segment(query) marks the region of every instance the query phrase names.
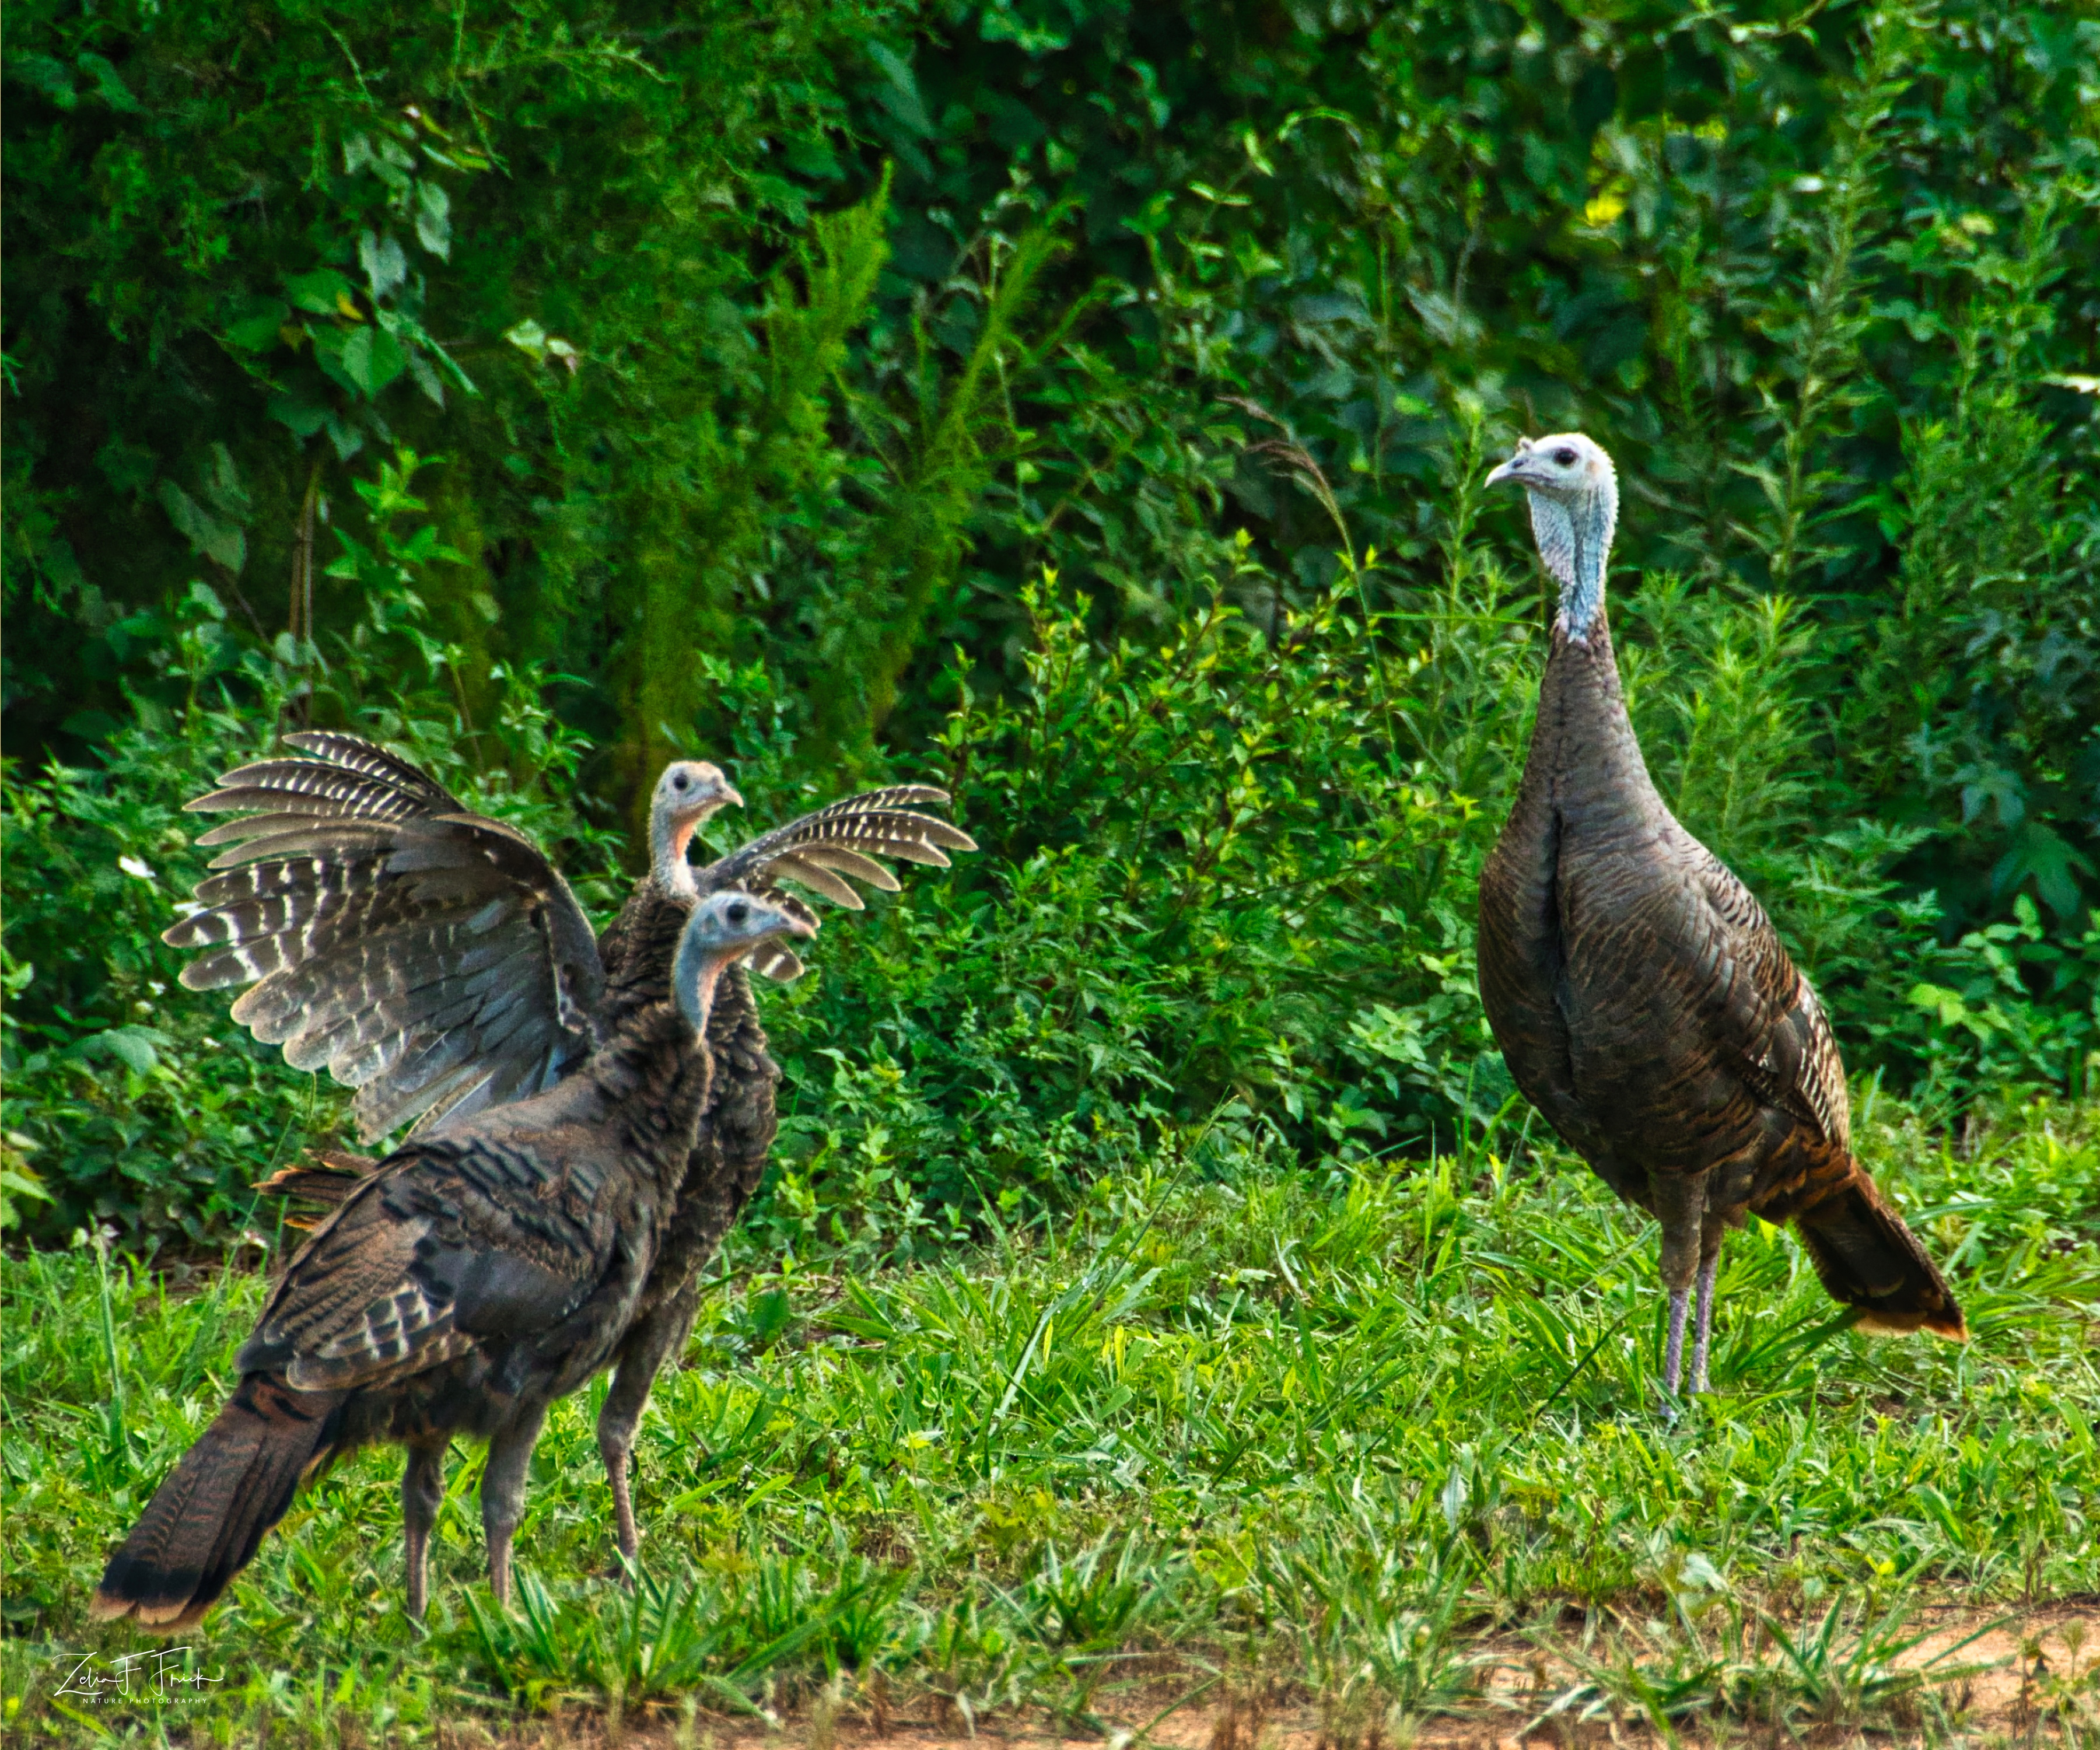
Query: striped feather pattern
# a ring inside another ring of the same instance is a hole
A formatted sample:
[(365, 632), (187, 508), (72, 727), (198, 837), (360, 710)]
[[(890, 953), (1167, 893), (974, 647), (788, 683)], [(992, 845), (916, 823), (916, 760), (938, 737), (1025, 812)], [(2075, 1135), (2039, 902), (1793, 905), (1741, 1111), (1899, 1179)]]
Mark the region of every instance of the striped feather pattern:
[[(633, 946), (643, 959), (612, 1013), (600, 1012), (605, 965), (572, 895), (538, 849), (510, 829), (474, 813), (427, 774), (375, 744), (343, 732), (307, 731), (286, 738), (300, 756), (258, 760), (230, 771), (191, 811), (238, 815), (201, 836), (218, 853), (195, 895), (199, 909), (165, 932), (170, 946), (204, 950), (181, 975), (188, 989), (247, 987), (232, 1016), (301, 1069), (321, 1069), (360, 1093), (353, 1109), (367, 1139), (413, 1121), (420, 1132), (549, 1087), (586, 1055), (593, 1033), (668, 989), (670, 944), (690, 903), (681, 897)], [(941, 867), (975, 841), (950, 823), (918, 810), (949, 800), (937, 787), (901, 784), (846, 798), (801, 817), (693, 875), (696, 897), (737, 886), (801, 909), (781, 888), (788, 882), (850, 910), (864, 906), (855, 884), (893, 893), (899, 883), (881, 858)], [(776, 938), (753, 954), (754, 970), (785, 983), (805, 970), (796, 951)]]
[(182, 974), (192, 990), (251, 985), (233, 1006), (233, 1016), (299, 1069), (321, 1069), (361, 1092), (355, 1108), (366, 1138), (416, 1118), (435, 1119), (463, 1102), (469, 1110), (537, 1091), (589, 1049), (589, 1016), (604, 982), (589, 924), (560, 875), (521, 834), (470, 811), (437, 782), (377, 745), (341, 732), (304, 732), (286, 738), (305, 756), (259, 760), (231, 771), (190, 810), (241, 815), (203, 834), (200, 843), (222, 848), (195, 895), (199, 908), (163, 937), (175, 948), (205, 950)]
[[(329, 1153), (264, 1185), (335, 1206), (290, 1260), (235, 1364), (243, 1378), (232, 1401), (162, 1485), (104, 1571), (94, 1613), (160, 1630), (197, 1620), (283, 1514), (300, 1476), (360, 1444), (393, 1440), (428, 1457), (457, 1433), (488, 1437), (492, 1457), (483, 1486), (492, 1583), (503, 1602), (527, 1463), (547, 1408), (611, 1360), (634, 1320), (696, 1144), (712, 1080), (712, 1059), (694, 1035), (711, 1027), (708, 993), (767, 932), (800, 926), (772, 905), (716, 901), (688, 932), (705, 963), (686, 1003), (655, 1005), (603, 1040), (581, 1071), (558, 1087), (409, 1145), (379, 1162)], [(457, 1062), (461, 1033), (417, 1036), (403, 1065), (422, 1075), (447, 1071), (469, 1099), (553, 1070), (551, 1057), (518, 1055)], [(411, 1595), (420, 1608), (422, 1580), (417, 1536), (411, 1523)], [(531, 1005), (516, 999), (494, 1025), (522, 1030)], [(364, 1018), (355, 1005), (342, 1020), (355, 1031)]]
[[(876, 857), (888, 857), (929, 866), (949, 867), (949, 852), (976, 850), (973, 839), (946, 821), (915, 811), (921, 804), (948, 803), (948, 793), (935, 787), (907, 784), (862, 793), (805, 814), (695, 872), (695, 888), (701, 895), (737, 887), (777, 900), (781, 880), (793, 881), (848, 909), (863, 910), (864, 903), (850, 882), (857, 879), (882, 891), (898, 891), (899, 883)], [(754, 969), (778, 982), (790, 982), (805, 969), (797, 954), (777, 941), (767, 945), (752, 958)]]

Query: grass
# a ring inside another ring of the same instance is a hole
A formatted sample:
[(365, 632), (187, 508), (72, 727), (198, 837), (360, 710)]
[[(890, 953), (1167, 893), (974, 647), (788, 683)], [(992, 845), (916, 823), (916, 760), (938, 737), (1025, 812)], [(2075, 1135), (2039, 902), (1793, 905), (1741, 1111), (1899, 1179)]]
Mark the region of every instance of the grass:
[[(397, 1454), (360, 1454), (306, 1494), (194, 1642), (221, 1682), (182, 1704), (53, 1697), (64, 1670), (147, 1644), (84, 1617), (100, 1561), (227, 1387), (227, 1365), (263, 1293), (254, 1252), (177, 1290), (87, 1246), (11, 1259), (5, 1288), (6, 1726), (32, 1741), (410, 1742), (468, 1721), (499, 1735), (538, 1710), (582, 1708), (608, 1720), (784, 1719), (828, 1743), (837, 1709), (929, 1711), (952, 1726), (1027, 1717), (1085, 1735), (1199, 1693), (1229, 1703), (1213, 1740), (1233, 1743), (1245, 1696), (1295, 1696), (1342, 1750), (1405, 1739), (1440, 1716), (1573, 1734), (1587, 1720), (1641, 1724), (1665, 1739), (1837, 1726), (1962, 1735), (1965, 1654), (1918, 1644), (1935, 1600), (1986, 1614), (2100, 1593), (2100, 1123), (2093, 1110), (2039, 1104), (2005, 1117), (1963, 1160), (1886, 1100), (1862, 1126), (1862, 1151), (1956, 1275), (1975, 1339), (1967, 1347), (1869, 1340), (1842, 1326), (1790, 1239), (1754, 1226), (1725, 1254), (1711, 1395), (1670, 1420), (1656, 1401), (1661, 1311), (1652, 1230), (1561, 1157), (1476, 1145), (1454, 1159), (1306, 1171), (1190, 1150), (1092, 1188), (1066, 1216), (919, 1267), (861, 1273), (757, 1256), (708, 1303), (686, 1369), (664, 1379), (637, 1448), (638, 1501), (648, 1536), (633, 1593), (616, 1585), (590, 1392), (558, 1408), (534, 1461), (518, 1607), (498, 1613), (487, 1595), (475, 1497), (479, 1454), (455, 1451), (435, 1551), (433, 1611), (420, 1633), (400, 1608)], [(2100, 1696), (2089, 1664), (2036, 1690), (2048, 1741), (2100, 1742)]]

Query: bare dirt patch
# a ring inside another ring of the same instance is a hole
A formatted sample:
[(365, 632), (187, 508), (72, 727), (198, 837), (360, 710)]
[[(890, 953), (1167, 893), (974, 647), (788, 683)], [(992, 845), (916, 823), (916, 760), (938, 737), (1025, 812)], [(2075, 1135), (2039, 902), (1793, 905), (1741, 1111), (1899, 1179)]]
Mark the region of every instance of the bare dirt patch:
[[(1601, 1708), (1589, 1720), (1568, 1713), (1524, 1731), (1580, 1668), (1567, 1647), (1509, 1636), (1482, 1645), (1489, 1664), (1476, 1713), (1414, 1721), (1337, 1713), (1293, 1685), (1250, 1683), (1180, 1664), (1096, 1704), (1103, 1731), (1061, 1725), (1039, 1711), (965, 1722), (951, 1707), (923, 1697), (891, 1713), (863, 1694), (797, 1713), (775, 1731), (758, 1722), (651, 1708), (622, 1721), (601, 1714), (562, 1716), (530, 1730), (491, 1737), (466, 1726), (447, 1741), (463, 1750), (1660, 1750), (1671, 1743), (1634, 1708)], [(1695, 1716), (1676, 1728), (1676, 1744), (1686, 1750), (1773, 1745), (1828, 1750), (1915, 1746), (2100, 1747), (2100, 1600), (2079, 1600), (2027, 1611), (1980, 1612), (1952, 1605), (1921, 1609), (1908, 1631), (1925, 1638), (1890, 1662), (1896, 1670), (1918, 1673), (1920, 1685), (1868, 1719), (1710, 1724)]]

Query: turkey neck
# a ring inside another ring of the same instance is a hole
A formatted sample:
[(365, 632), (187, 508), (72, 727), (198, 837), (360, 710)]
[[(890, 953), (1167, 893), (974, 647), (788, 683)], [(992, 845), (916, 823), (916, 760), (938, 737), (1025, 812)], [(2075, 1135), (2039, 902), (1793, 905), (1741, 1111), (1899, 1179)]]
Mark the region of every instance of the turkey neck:
[(1533, 490), (1527, 493), (1535, 540), (1542, 562), (1560, 584), (1560, 609), (1556, 626), (1579, 642), (1603, 623), (1606, 569), (1616, 522), (1616, 491), (1608, 485), (1570, 497)]
[(1561, 586), (1521, 795), (1550, 809), (1559, 828), (1581, 836), (1645, 836), (1665, 809), (1652, 784), (1626, 710), (1605, 607), (1605, 575), (1617, 508), (1611, 495), (1597, 491), (1572, 502), (1531, 494), (1532, 521), (1542, 559)]
[(1667, 812), (1652, 782), (1626, 706), (1608, 624), (1600, 606), (1584, 640), (1576, 641), (1560, 624), (1555, 627), (1522, 784), (1523, 794), (1549, 806), (1560, 829), (1585, 838), (1591, 835), (1644, 836), (1652, 831), (1656, 813)]
[(589, 1073), (598, 1095), (622, 1130), (632, 1153), (649, 1162), (660, 1180), (674, 1187), (682, 1176), (712, 1083), (712, 1056), (704, 1043), (716, 988), (733, 954), (707, 954), (689, 941), (682, 945), (673, 976), (677, 1000), (650, 1004), (629, 1020), (591, 1061)]

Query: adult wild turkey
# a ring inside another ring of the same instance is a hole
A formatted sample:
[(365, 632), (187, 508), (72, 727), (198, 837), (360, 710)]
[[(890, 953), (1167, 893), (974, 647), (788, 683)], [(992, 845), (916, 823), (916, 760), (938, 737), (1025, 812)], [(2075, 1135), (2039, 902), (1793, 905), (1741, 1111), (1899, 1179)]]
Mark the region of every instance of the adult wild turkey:
[(777, 935), (809, 936), (815, 926), (801, 906), (726, 892), (696, 906), (681, 934), (669, 1000), (640, 1007), (560, 1086), (419, 1136), (377, 1166), (294, 1255), (236, 1360), (243, 1378), (233, 1396), (161, 1487), (105, 1571), (92, 1611), (168, 1633), (199, 1621), (287, 1509), (300, 1478), (360, 1445), (391, 1441), (408, 1448), (403, 1489), (409, 1613), (420, 1618), (426, 1599), (426, 1544), (442, 1493), (442, 1455), (456, 1434), (489, 1441), (482, 1496), (492, 1587), (501, 1603), (510, 1596), (510, 1550), (529, 1457), (549, 1406), (611, 1360), (628, 1331), (671, 1219), (708, 1093), (711, 1060), (703, 1043), (716, 983), (725, 967)]
[(1606, 566), (1617, 510), (1615, 471), (1608, 456), (1588, 438), (1573, 434), (1520, 441), (1515, 456), (1487, 477), (1525, 488), (1541, 558), (1560, 589), (1529, 756), (1514, 808), (1480, 879), (1479, 982), (1487, 1016), (1520, 1089), (1616, 1193), (1654, 1214), (1662, 1226), (1661, 1274), (1670, 1294), (1665, 1384), (1679, 1390), (1688, 1290), (1698, 1283), (1692, 1390), (1706, 1390), (1713, 1288), (1723, 1234), (1749, 1213), (1794, 1225), (1824, 1288), (1873, 1331), (1928, 1330), (1963, 1341), (1966, 1325), (1949, 1287), (1850, 1149), (1848, 1093), (1838, 1051), (1814, 990), (1791, 963), (1757, 900), (1670, 812), (1652, 784), (1624, 704), (1604, 610)]
[[(170, 946), (214, 948), (184, 971), (183, 983), (200, 990), (262, 977), (234, 1012), (301, 1068), (328, 1062), (337, 1078), (361, 1087), (355, 1111), (368, 1136), (421, 1113), (420, 1129), (557, 1080), (627, 1013), (664, 998), (680, 929), (703, 895), (736, 888), (775, 897), (789, 879), (858, 910), (854, 879), (892, 891), (898, 885), (878, 856), (946, 867), (948, 851), (975, 849), (967, 834), (915, 809), (948, 799), (933, 787), (903, 786), (866, 792), (801, 816), (699, 871), (687, 862), (686, 845), (701, 821), (726, 802), (742, 800), (712, 765), (677, 761), (663, 773), (651, 801), (651, 867), (596, 943), (561, 875), (523, 836), (470, 811), (422, 771), (359, 737), (306, 731), (286, 738), (307, 758), (266, 760), (230, 772), (192, 810), (246, 813), (199, 842), (235, 844), (213, 866), (237, 866), (198, 887), (199, 911), (166, 932)], [(662, 1361), (682, 1348), (698, 1305), (698, 1275), (757, 1186), (774, 1135), (777, 1076), (743, 964), (723, 977), (708, 1021), (716, 1080), (671, 1229), (665, 1237), (599, 1419), (599, 1444), (613, 1488), (619, 1547), (631, 1559), (638, 1546), (627, 1474), (633, 1438)], [(356, 1183), (355, 1157), (290, 1170), (265, 1187), (333, 1203)], [(757, 969), (784, 981), (802, 970), (793, 950), (775, 938), (751, 957)]]

